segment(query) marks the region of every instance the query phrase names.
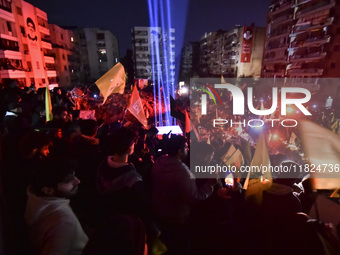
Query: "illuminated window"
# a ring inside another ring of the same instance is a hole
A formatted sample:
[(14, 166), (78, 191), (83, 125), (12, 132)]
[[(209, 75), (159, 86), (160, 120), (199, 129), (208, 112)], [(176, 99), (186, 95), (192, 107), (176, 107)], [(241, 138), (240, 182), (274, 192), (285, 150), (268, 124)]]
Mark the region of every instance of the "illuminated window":
[(74, 42), (74, 37), (71, 36), (71, 42)]

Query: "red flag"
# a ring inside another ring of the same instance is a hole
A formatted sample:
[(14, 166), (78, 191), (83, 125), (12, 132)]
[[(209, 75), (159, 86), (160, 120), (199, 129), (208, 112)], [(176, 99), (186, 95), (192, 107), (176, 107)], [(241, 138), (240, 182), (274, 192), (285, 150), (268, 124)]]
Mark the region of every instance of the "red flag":
[(145, 126), (147, 129), (147, 121), (143, 108), (142, 102), (138, 92), (137, 86), (134, 86), (133, 92), (132, 92), (128, 108), (126, 109), (128, 110), (137, 118), (139, 122)]
[(190, 123), (190, 119), (188, 114), (186, 110), (185, 112), (185, 132), (188, 133), (191, 131)]

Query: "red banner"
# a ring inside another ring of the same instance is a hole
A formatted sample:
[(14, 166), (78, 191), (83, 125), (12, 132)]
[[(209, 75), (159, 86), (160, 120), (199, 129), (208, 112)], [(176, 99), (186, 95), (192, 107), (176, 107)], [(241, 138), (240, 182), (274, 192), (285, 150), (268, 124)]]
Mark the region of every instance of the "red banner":
[(246, 63), (244, 62), (250, 62), (251, 58), (252, 49), (253, 31), (253, 27), (245, 27), (243, 28), (243, 32), (242, 47), (241, 58), (240, 62)]

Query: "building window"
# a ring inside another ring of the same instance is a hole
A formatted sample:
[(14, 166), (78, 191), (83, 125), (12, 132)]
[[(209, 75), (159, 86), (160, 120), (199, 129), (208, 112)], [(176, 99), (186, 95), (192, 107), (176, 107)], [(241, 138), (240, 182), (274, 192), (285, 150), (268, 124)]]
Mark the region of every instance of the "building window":
[(20, 30), (23, 37), (26, 37), (25, 28), (22, 26), (20, 26)]
[(0, 0), (0, 9), (7, 10), (5, 11), (12, 12), (11, 6), (11, 2), (2, 0), (1, 2)]
[(23, 44), (24, 48), (24, 54), (28, 55), (29, 54), (28, 45), (27, 44)]
[(63, 40), (63, 34), (61, 34), (61, 40)]
[[(27, 61), (27, 67), (29, 70), (30, 72), (32, 69), (32, 65), (30, 61)], [(34, 84), (34, 79), (33, 82)]]
[(62, 54), (62, 59), (65, 60), (65, 56), (66, 55)]
[(334, 69), (336, 67), (336, 63), (334, 62), (332, 62), (330, 66), (331, 69)]
[(21, 15), (22, 17), (22, 9), (21, 8), (17, 6), (16, 8), (17, 10), (18, 15)]
[(105, 38), (105, 37), (104, 33), (97, 33), (97, 40), (104, 40)]
[(73, 41), (74, 43), (74, 37), (72, 35), (70, 39), (72, 43)]
[(64, 66), (64, 70), (67, 71), (67, 66)]
[(98, 52), (98, 56), (100, 64), (102, 62), (107, 62), (107, 53), (105, 49), (100, 49)]
[(6, 21), (8, 31), (11, 32), (12, 32), (11, 23), (8, 21)]

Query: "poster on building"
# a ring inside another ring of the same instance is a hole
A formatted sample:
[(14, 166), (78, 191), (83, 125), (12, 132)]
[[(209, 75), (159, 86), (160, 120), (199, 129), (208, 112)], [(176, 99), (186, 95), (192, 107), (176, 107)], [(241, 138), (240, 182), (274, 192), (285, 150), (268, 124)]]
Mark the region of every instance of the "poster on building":
[(243, 63), (250, 62), (251, 58), (252, 50), (253, 30), (253, 27), (245, 27), (243, 28), (242, 45), (241, 58), (240, 62)]
[(141, 90), (147, 86), (148, 84), (148, 79), (134, 79), (134, 85), (136, 86)]
[(22, 1), (22, 7), (23, 11), (22, 11), (24, 18), (28, 44), (29, 51), (31, 59), (32, 67), (35, 79), (39, 78), (46, 79), (45, 74), (43, 63), (42, 55), (40, 47), (40, 36), (34, 8), (34, 6), (26, 2)]

